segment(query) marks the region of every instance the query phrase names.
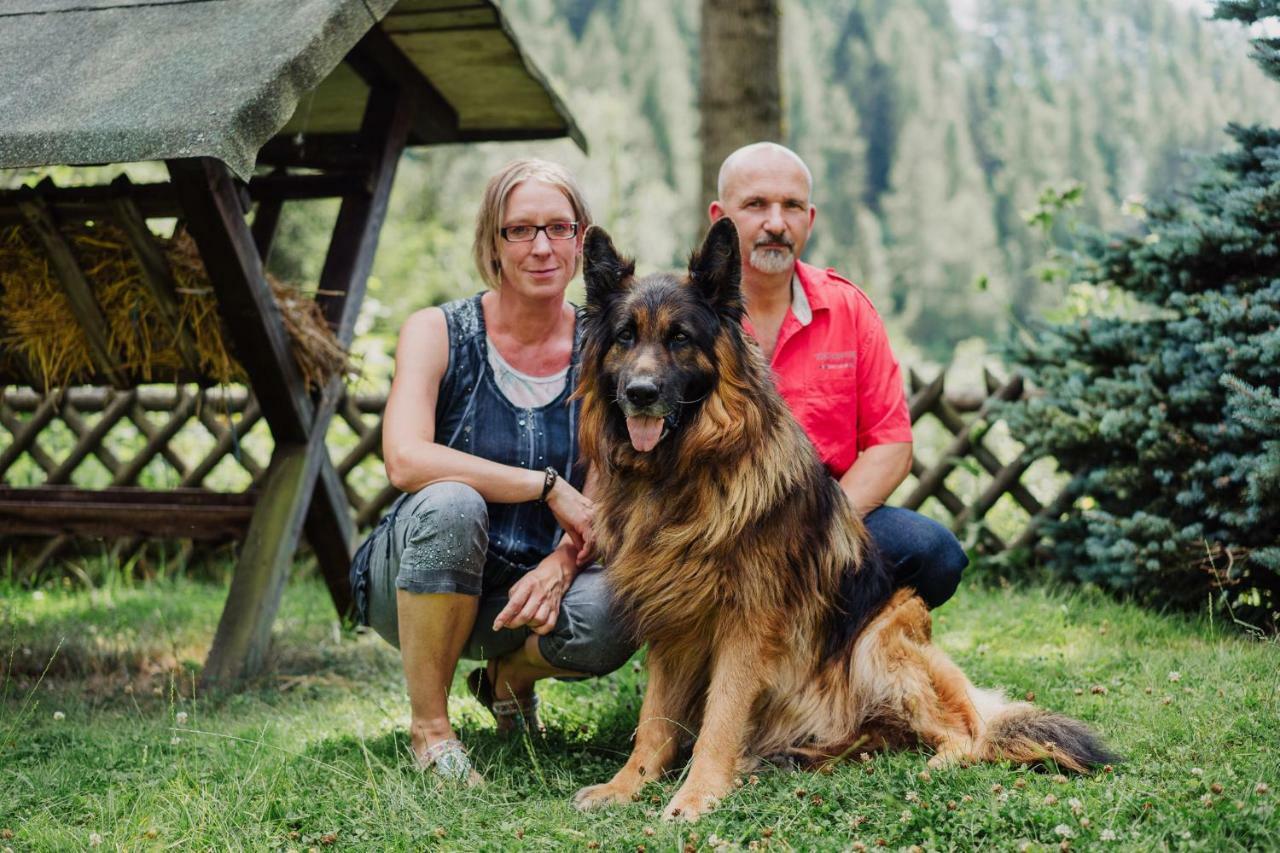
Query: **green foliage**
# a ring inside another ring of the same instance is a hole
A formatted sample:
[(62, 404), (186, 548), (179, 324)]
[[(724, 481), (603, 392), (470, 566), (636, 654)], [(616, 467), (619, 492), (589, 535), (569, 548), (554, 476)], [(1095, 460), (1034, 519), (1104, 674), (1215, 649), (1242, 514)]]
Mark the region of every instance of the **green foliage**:
[[(1197, 12), (1172, 1), (1080, 0), (1026, 3), (992, 0), (948, 4), (937, 0), (784, 0), (782, 18), (785, 138), (812, 166), (819, 217), (806, 257), (814, 263), (836, 267), (865, 287), (892, 324), (936, 360), (946, 362), (956, 341), (978, 335), (994, 340), (1013, 315), (1030, 318), (1059, 300), (1061, 283), (1045, 286), (1033, 266), (1043, 252), (1043, 235), (1022, 220), (1046, 184), (1082, 183), (1079, 216), (1088, 225), (1115, 227), (1126, 199), (1157, 197), (1189, 173), (1192, 153), (1218, 149), (1224, 121), (1256, 122), (1280, 110), (1280, 95), (1261, 85), (1266, 79), (1241, 53), (1242, 35), (1235, 26), (1204, 21)], [(679, 266), (707, 224), (698, 202), (698, 4), (666, 0), (509, 0), (502, 5), (524, 45), (574, 113), (590, 144), (589, 157), (565, 141), (433, 147), (416, 151), (403, 159), (375, 267), (375, 331), (394, 333), (410, 311), (479, 288), (468, 254), (475, 211), (486, 176), (511, 157), (539, 155), (562, 161), (579, 175), (598, 219), (649, 268)], [(328, 230), (332, 214), (315, 204), (300, 214), (286, 213), (272, 263), (285, 279), (311, 281), (322, 260), (317, 241), (299, 238), (298, 229)], [(1067, 243), (1070, 235), (1054, 228), (1054, 243)]]
[(1094, 314), (1043, 327), (1014, 345), (1012, 354), (1043, 393), (1008, 412), (1011, 429), (1035, 453), (1051, 454), (1074, 475), (1079, 511), (1051, 527), (1051, 563), (1060, 572), (1164, 603), (1199, 606), (1209, 594), (1241, 618), (1275, 628), (1280, 622), (1280, 488), (1280, 422), (1274, 390), (1280, 386), (1280, 130), (1231, 125), (1229, 131), (1237, 146), (1215, 159), (1215, 168), (1186, 196), (1150, 206), (1141, 233), (1096, 235), (1087, 241), (1074, 272), (1089, 286), (1120, 290), (1131, 299), (1112, 314)]
[(672, 796), (681, 778), (658, 780), (634, 805), (588, 814), (575, 812), (569, 801), (577, 787), (606, 779), (625, 759), (638, 712), (644, 675), (631, 666), (600, 680), (540, 683), (548, 737), (507, 743), (496, 735), (491, 718), (461, 688), (462, 665), (449, 705), (451, 718), (489, 782), (482, 790), (457, 790), (410, 770), (407, 758), (408, 709), (398, 654), (375, 636), (336, 632), (326, 590), (317, 579), (290, 584), (277, 625), (270, 672), (237, 695), (212, 696), (195, 689), (200, 663), (216, 625), (225, 587), (178, 579), (84, 590), (0, 591), (0, 829), (11, 831), (0, 842), (19, 850), (87, 849), (99, 835), (102, 849), (189, 849), (550, 850), (554, 849), (649, 850), (714, 849), (713, 835), (739, 850), (768, 843), (769, 849), (842, 850), (883, 840), (887, 849), (1053, 849), (1070, 837), (1072, 849), (1275, 849), (1280, 843), (1277, 712), (1276, 644), (1248, 639), (1214, 622), (1161, 616), (1087, 590), (1057, 593), (966, 585), (936, 616), (936, 640), (974, 680), (1090, 722), (1126, 757), (1111, 773), (1065, 779), (1024, 768), (988, 765), (923, 773), (927, 756), (912, 749), (841, 764), (831, 774), (762, 770), (695, 827), (660, 822), (657, 804)]

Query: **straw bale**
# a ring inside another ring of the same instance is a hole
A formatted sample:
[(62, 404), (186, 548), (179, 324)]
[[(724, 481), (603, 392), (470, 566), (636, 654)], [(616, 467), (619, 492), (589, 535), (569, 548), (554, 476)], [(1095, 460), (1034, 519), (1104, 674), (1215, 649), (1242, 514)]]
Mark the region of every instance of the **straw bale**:
[[(121, 371), (144, 382), (176, 380), (185, 371), (178, 344), (181, 332), (189, 333), (198, 356), (201, 377), (218, 383), (243, 382), (247, 375), (234, 357), (219, 316), (214, 293), (193, 239), (183, 231), (159, 242), (172, 271), (178, 315), (176, 327), (164, 321), (151, 292), (143, 284), (141, 267), (123, 231), (109, 221), (68, 225), (62, 230), (96, 298), (108, 327), (108, 346)], [(97, 375), (90, 351), (63, 290), (40, 245), (25, 225), (15, 225), (0, 229), (0, 368), (10, 373), (31, 373), (48, 388), (88, 381)], [(268, 275), (268, 280), (291, 340), (294, 359), (309, 388), (318, 388), (333, 376), (351, 371), (349, 357), (338, 343), (314, 300)]]

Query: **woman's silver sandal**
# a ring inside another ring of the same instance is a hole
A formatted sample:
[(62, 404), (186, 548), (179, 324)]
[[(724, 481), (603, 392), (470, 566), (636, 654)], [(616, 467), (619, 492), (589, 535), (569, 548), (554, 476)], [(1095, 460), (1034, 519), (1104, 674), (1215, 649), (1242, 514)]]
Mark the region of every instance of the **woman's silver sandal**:
[(462, 742), (456, 739), (448, 739), (435, 743), (416, 757), (416, 765), (419, 770), (425, 771), (429, 770), (439, 777), (452, 782), (461, 782), (470, 787), (483, 784), (483, 779), (474, 768)]

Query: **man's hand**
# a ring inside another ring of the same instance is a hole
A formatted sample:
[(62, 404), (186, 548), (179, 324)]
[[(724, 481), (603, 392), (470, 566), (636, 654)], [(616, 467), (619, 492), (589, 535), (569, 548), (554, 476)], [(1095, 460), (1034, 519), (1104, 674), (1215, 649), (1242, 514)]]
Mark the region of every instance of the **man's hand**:
[(553, 629), (558, 617), (562, 597), (572, 581), (574, 569), (565, 563), (571, 552), (562, 547), (542, 560), (538, 566), (528, 572), (510, 588), (508, 605), (498, 614), (493, 624), (493, 630), (510, 629), (527, 626), (536, 634), (545, 635)]
[(577, 549), (576, 562), (578, 566), (584, 565), (591, 557), (595, 544), (595, 535), (593, 527), (595, 508), (593, 502), (577, 490), (563, 477), (559, 477), (547, 497), (546, 503), (561, 527)]

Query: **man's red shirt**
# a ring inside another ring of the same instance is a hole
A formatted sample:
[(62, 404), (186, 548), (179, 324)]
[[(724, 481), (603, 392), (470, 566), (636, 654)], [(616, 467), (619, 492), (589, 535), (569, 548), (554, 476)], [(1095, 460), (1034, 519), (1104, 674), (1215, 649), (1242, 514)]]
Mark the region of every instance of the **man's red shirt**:
[[(809, 307), (806, 313), (802, 300), (794, 300), (780, 328), (771, 363), (778, 389), (814, 445), (823, 463), (834, 477), (841, 478), (862, 451), (877, 444), (911, 441), (912, 435), (906, 397), (899, 366), (891, 350), (882, 321), (865, 292), (830, 269), (821, 270), (798, 261), (795, 274)], [(749, 319), (744, 319), (745, 330), (754, 335)]]

